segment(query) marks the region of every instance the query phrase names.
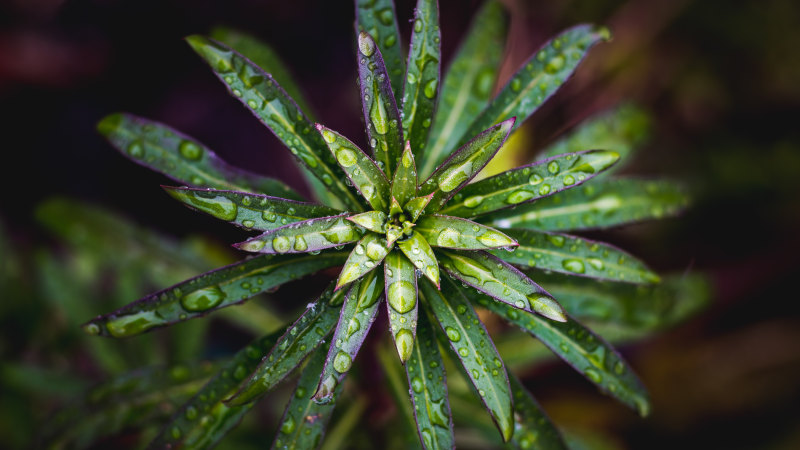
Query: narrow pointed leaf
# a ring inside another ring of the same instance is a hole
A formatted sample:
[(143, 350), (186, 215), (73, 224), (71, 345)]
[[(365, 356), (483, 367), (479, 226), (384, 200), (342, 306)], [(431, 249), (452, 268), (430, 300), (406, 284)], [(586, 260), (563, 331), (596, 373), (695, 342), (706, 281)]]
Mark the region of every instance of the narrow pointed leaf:
[(494, 229), (466, 219), (441, 215), (431, 214), (418, 219), (415, 230), (425, 238), (431, 246), (454, 249), (477, 250), (512, 247), (517, 245), (516, 240)]
[(627, 178), (598, 180), (575, 189), (571, 189), (540, 200), (532, 204), (497, 212), (481, 218), (481, 222), (502, 228), (520, 227), (551, 231), (561, 231), (604, 228), (650, 219), (658, 219), (675, 215), (682, 211), (689, 204), (689, 198), (685, 189), (673, 182)]
[(558, 356), (573, 367), (605, 392), (638, 411), (643, 417), (649, 413), (650, 406), (647, 391), (629, 366), (613, 348), (613, 347), (574, 319), (570, 318), (565, 322), (550, 321), (533, 314), (503, 305), (484, 296), (477, 296), (476, 303), (503, 317), (512, 324), (531, 334), (543, 343)]
[(589, 25), (579, 25), (566, 30), (545, 44), (526, 61), (475, 120), (470, 125), (467, 131), (458, 142), (463, 143), (482, 130), (488, 127), (512, 117), (517, 117), (515, 128), (520, 126), (529, 117), (572, 76), (580, 62), (594, 45), (610, 38), (607, 28), (599, 28)]
[(388, 180), (376, 163), (357, 146), (340, 134), (317, 123), (316, 127), (334, 157), (354, 186), (375, 210), (387, 210), (388, 204), (391, 188)]
[(313, 218), (335, 215), (340, 212), (329, 207), (313, 203), (300, 202), (280, 198), (241, 192), (164, 186), (168, 194), (192, 208), (246, 229), (266, 231), (274, 229), (290, 223), (298, 222)]
[(387, 254), (388, 250), (385, 239), (374, 233), (367, 233), (358, 243), (348, 257), (340, 274), (336, 287), (338, 289), (347, 284), (353, 282), (372, 270), (383, 261)]
[(402, 241), (398, 242), (398, 247), (421, 273), (425, 275), (437, 288), (440, 284), (440, 274), (437, 260), (431, 247), (425, 238), (418, 232), (414, 231), (411, 236)]
[(246, 58), (223, 44), (198, 35), (186, 37), (187, 42), (209, 65), (215, 73), (225, 84), (233, 95), (241, 102), (289, 148), (296, 161), (305, 167), (312, 173), (349, 208), (356, 211), (363, 210), (360, 201), (350, 190), (345, 183), (343, 174), (328, 151), (322, 137), (314, 131), (313, 123), (306, 117), (294, 101), (272, 77)]
[(392, 174), (403, 149), (403, 131), (400, 124), (400, 114), (386, 72), (383, 59), (379, 50), (370, 34), (366, 32), (361, 32), (358, 37), (358, 64), (362, 103), (362, 108), (370, 146), (381, 169), (388, 175)]
[(211, 380), (206, 383), (201, 390), (177, 411), (148, 447), (152, 449), (173, 448), (210, 448), (236, 426), (253, 405), (231, 406), (224, 403), (224, 399), (235, 392), (240, 382), (255, 369), (263, 355), (274, 346), (283, 331), (279, 331), (257, 339), (234, 355)]
[(328, 423), (335, 407), (335, 401), (342, 389), (340, 384), (331, 395), (329, 401), (324, 404), (318, 403), (314, 397), (314, 391), (321, 372), (326, 362), (326, 353), (323, 348), (319, 348), (310, 358), (302, 373), (290, 400), (280, 421), (280, 427), (271, 448), (276, 449), (306, 449), (317, 448), (323, 437)]
[(416, 273), (414, 265), (400, 251), (394, 250), (385, 257), (384, 268), (385, 289), (390, 326), (390, 330), (400, 359), (405, 363), (411, 355), (416, 334), (418, 311), (418, 290)]
[(385, 213), (381, 211), (370, 211), (367, 212), (347, 217), (348, 220), (368, 230), (378, 233), (384, 233), (387, 217)]
[(274, 289), (285, 283), (326, 268), (341, 264), (346, 256), (346, 252), (327, 252), (319, 255), (264, 255), (242, 261), (201, 275), (152, 294), (108, 314), (99, 316), (83, 325), (83, 329), (89, 334), (116, 337), (129, 337), (163, 326), (201, 316), (218, 309), (237, 304), (257, 294)]
[(568, 449), (558, 430), (537, 402), (520, 381), (513, 373), (509, 373), (510, 386), (513, 393), (515, 413), (515, 429), (512, 441), (517, 448), (528, 448), (535, 443), (536, 448), (549, 450), (554, 449), (566, 450)]
[(414, 406), (414, 412), (419, 438), (425, 449), (451, 449), (455, 447), (455, 442), (452, 418), (448, 396), (446, 375), (442, 358), (439, 351), (438, 343), (431, 324), (426, 314), (420, 314), (417, 335), (410, 358), (405, 365), (410, 395)]
[(218, 157), (213, 151), (197, 141), (163, 124), (124, 113), (117, 113), (105, 117), (98, 125), (98, 131), (117, 149), (125, 156), (139, 164), (161, 173), (178, 182), (194, 187), (251, 192), (297, 200), (303, 198), (281, 181), (251, 173), (231, 166)]
[(440, 213), (462, 217), (473, 217), (533, 201), (579, 185), (597, 175), (618, 161), (619, 155), (614, 152), (602, 150), (592, 150), (583, 152), (561, 155), (539, 162), (519, 167), (469, 185), (459, 192), (459, 200), (452, 200), (440, 210)]
[(476, 15), (462, 44), (445, 74), (437, 109), (423, 157), (420, 161), (420, 174), (429, 175), (457, 146), (458, 141), (465, 133), (469, 125), (487, 104), (492, 94), (504, 48), (507, 25), (507, 16), (501, 3), (493, 0), (489, 0), (483, 5)]
[(345, 298), (338, 322), (324, 364), (313, 388), (311, 393), (318, 402), (330, 401), (336, 389), (350, 369), (376, 317), (381, 296), (384, 288), (382, 271), (374, 270), (352, 285)]
[(365, 231), (347, 219), (347, 213), (336, 216), (316, 218), (290, 224), (268, 231), (256, 237), (235, 245), (242, 250), (253, 252), (277, 254), (318, 252), (322, 250), (354, 242), (360, 239)]
[(575, 236), (524, 229), (509, 229), (503, 231), (518, 242), (519, 246), (512, 251), (492, 251), (494, 255), (516, 266), (529, 267), (545, 271), (558, 272), (604, 280), (634, 283), (657, 283), (660, 279), (656, 274), (649, 270), (645, 264), (631, 255), (611, 245)]
[(385, 63), (392, 91), (395, 98), (396, 104), (401, 104), (404, 78), (406, 72), (395, 8), (393, 0), (355, 0), (356, 8), (356, 33), (365, 32), (369, 33), (379, 48)]
[(333, 286), (329, 286), (314, 303), (310, 304), (305, 311), (287, 330), (276, 342), (249, 377), (241, 383), (237, 391), (225, 401), (228, 406), (244, 405), (252, 402), (273, 388), (301, 364), (306, 357), (322, 344), (335, 325), (339, 315), (340, 308), (344, 299), (344, 291), (335, 292)]
[(441, 59), (438, 0), (418, 0), (412, 30), (411, 45), (409, 50), (407, 70), (403, 95), (403, 120), (402, 124), (405, 138), (409, 141), (416, 157), (420, 158), (424, 151), (437, 103), (439, 88)]
[(537, 159), (543, 159), (562, 154), (594, 148), (608, 149), (619, 154), (621, 162), (606, 170), (604, 176), (619, 170), (631, 160), (632, 153), (646, 141), (650, 134), (651, 122), (649, 115), (643, 110), (631, 104), (623, 104), (612, 109), (602, 112), (583, 121), (573, 130), (543, 150)]
[(404, 205), (412, 198), (416, 195), (417, 183), (417, 176), (415, 159), (407, 140), (406, 145), (394, 175), (392, 182), (392, 195), (399, 205)]
[(440, 291), (423, 279), (421, 287), (424, 296), (455, 355), (464, 368), (466, 373), (492, 417), (504, 440), (508, 442), (514, 430), (514, 425), (511, 395), (506, 370), (486, 330), (472, 306), (462, 294), (453, 281), (445, 277)]
[(420, 187), (419, 196), (434, 194), (426, 210), (430, 212), (437, 212), (454, 195), (476, 175), (477, 175), (502, 146), (513, 126), (515, 119), (511, 118), (482, 132), (455, 152), (440, 166), (434, 172)]
[(452, 277), (480, 291), (501, 302), (523, 311), (535, 312), (552, 320), (562, 322), (568, 319), (563, 309), (553, 297), (524, 274), (509, 264), (492, 255), (485, 252), (470, 252), (440, 251), (438, 255), (441, 266)]
[(404, 210), (410, 214), (412, 222), (416, 222), (422, 213), (433, 198), (435, 194), (435, 191), (427, 195), (413, 198), (408, 201), (404, 206)]

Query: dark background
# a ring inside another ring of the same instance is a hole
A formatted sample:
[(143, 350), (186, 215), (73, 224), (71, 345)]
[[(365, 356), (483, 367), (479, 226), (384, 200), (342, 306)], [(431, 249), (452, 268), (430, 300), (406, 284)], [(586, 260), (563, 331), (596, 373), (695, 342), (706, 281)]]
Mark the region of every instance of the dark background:
[[(629, 172), (672, 176), (689, 182), (694, 187), (695, 206), (680, 219), (627, 228), (608, 237), (663, 271), (694, 270), (709, 274), (716, 291), (710, 310), (687, 324), (624, 350), (653, 393), (654, 415), (642, 421), (597, 393), (577, 375), (559, 366), (537, 373), (532, 388), (556, 421), (601, 428), (630, 448), (798, 448), (800, 440), (800, 290), (797, 286), (800, 214), (800, 46), (800, 3), (791, 0), (731, 1), (713, 0), (602, 0), (538, 1), (508, 0), (513, 19), (502, 77), (506, 77), (549, 36), (577, 22), (608, 24), (616, 38), (593, 53), (573, 80), (529, 121), (530, 154), (587, 115), (628, 99), (645, 106), (655, 117), (654, 139), (640, 154)], [(0, 220), (18, 247), (34, 246), (51, 239), (37, 224), (32, 213), (38, 203), (56, 194), (78, 198), (117, 210), (145, 226), (179, 237), (203, 231), (222, 242), (235, 242), (242, 235), (226, 225), (176, 205), (158, 186), (167, 180), (122, 158), (93, 131), (99, 118), (122, 110), (161, 121), (201, 140), (232, 164), (282, 179), (303, 191), (303, 182), (284, 148), (221, 85), (181, 38), (222, 24), (235, 27), (268, 41), (284, 57), (323, 123), (363, 143), (354, 63), (353, 8), (350, 1), (110, 1), (6, 0), (0, 4), (0, 150)], [(479, 3), (474, 1), (440, 0), (445, 65)], [(413, 1), (397, 1), (402, 33), (407, 39)], [(2, 359), (24, 358), (26, 344), (19, 341)]]

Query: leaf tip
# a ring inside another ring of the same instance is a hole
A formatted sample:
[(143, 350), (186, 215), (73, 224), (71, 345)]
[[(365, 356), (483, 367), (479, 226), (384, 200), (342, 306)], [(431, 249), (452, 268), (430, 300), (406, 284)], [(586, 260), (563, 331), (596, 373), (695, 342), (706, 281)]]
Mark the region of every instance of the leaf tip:
[(105, 136), (109, 136), (118, 129), (122, 122), (124, 118), (123, 113), (114, 113), (106, 116), (98, 122), (97, 126), (97, 130), (101, 135)]
[(101, 330), (99, 325), (93, 321), (91, 321), (81, 325), (81, 328), (86, 334), (94, 336), (99, 335)]
[(358, 38), (358, 44), (359, 52), (363, 55), (367, 57), (371, 56), (375, 53), (376, 49), (376, 45), (374, 40), (370, 34), (364, 31), (360, 31)]

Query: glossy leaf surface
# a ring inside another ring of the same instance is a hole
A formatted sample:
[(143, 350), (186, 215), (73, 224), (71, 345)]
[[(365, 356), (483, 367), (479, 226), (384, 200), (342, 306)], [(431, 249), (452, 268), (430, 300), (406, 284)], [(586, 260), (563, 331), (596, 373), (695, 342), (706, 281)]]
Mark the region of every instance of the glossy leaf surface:
[(401, 104), (405, 72), (405, 65), (397, 19), (393, 0), (355, 0), (356, 8), (356, 33), (363, 32), (369, 33), (376, 43), (383, 57), (388, 73), (392, 91), (395, 97), (396, 104)]
[(404, 362), (410, 357), (416, 334), (418, 315), (418, 291), (416, 271), (414, 266), (403, 253), (395, 249), (388, 254), (384, 262), (384, 270), (385, 288), (390, 328), (399, 357)]
[(393, 197), (397, 201), (399, 205), (404, 205), (412, 198), (416, 195), (417, 185), (417, 176), (415, 158), (408, 141), (406, 141), (406, 146), (401, 157), (400, 162), (397, 167), (392, 182), (392, 186), (391, 193)]
[(376, 233), (384, 233), (387, 217), (385, 213), (381, 211), (369, 211), (367, 212), (347, 217), (348, 220), (359, 226)]
[(404, 206), (404, 210), (410, 214), (412, 221), (416, 221), (420, 216), (433, 198), (435, 194), (435, 192), (424, 196), (415, 197), (409, 200)]
[(414, 231), (411, 236), (402, 241), (399, 241), (397, 245), (400, 249), (416, 268), (429, 279), (438, 287), (440, 284), (440, 275), (437, 261), (432, 249), (428, 242), (424, 239), (420, 233)]
[(512, 372), (508, 374), (514, 401), (515, 421), (515, 429), (512, 441), (517, 448), (524, 449), (529, 448), (533, 445), (537, 448), (546, 450), (555, 449), (567, 450), (568, 449), (559, 432), (537, 402), (520, 381)]
[(441, 213), (462, 217), (472, 217), (530, 202), (579, 185), (600, 173), (618, 161), (619, 155), (613, 152), (601, 150), (595, 150), (571, 154), (560, 155), (544, 161), (516, 168), (469, 185), (459, 192), (459, 200), (454, 199), (442, 208)]
[(434, 214), (428, 214), (418, 220), (415, 229), (432, 247), (472, 250), (481, 250), (516, 246), (517, 244), (514, 239), (490, 227), (465, 219)]
[(236, 245), (239, 249), (252, 252), (278, 254), (315, 252), (353, 242), (359, 240), (365, 231), (351, 221), (347, 220), (347, 213), (335, 216), (311, 219), (290, 224), (268, 231), (263, 234)]
[(337, 289), (356, 280), (372, 270), (383, 261), (388, 252), (386, 240), (378, 235), (373, 233), (367, 233), (358, 243), (349, 255), (341, 272), (336, 287)]

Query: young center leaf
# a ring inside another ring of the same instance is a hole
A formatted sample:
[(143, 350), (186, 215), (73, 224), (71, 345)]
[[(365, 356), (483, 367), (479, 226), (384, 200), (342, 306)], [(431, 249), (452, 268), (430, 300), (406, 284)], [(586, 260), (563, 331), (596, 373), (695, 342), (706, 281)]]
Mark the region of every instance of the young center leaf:
[(434, 253), (430, 245), (420, 233), (415, 231), (406, 239), (398, 242), (397, 245), (415, 267), (438, 287), (440, 284), (440, 276), (438, 264)]
[(356, 245), (349, 255), (344, 265), (337, 281), (336, 289), (354, 281), (371, 271), (383, 261), (389, 251), (384, 238), (374, 233), (367, 233)]
[(405, 205), (412, 198), (416, 195), (417, 185), (417, 176), (415, 159), (411, 149), (409, 141), (406, 141), (406, 145), (401, 157), (400, 163), (398, 165), (393, 178), (391, 191), (392, 197), (396, 200), (399, 205)]

